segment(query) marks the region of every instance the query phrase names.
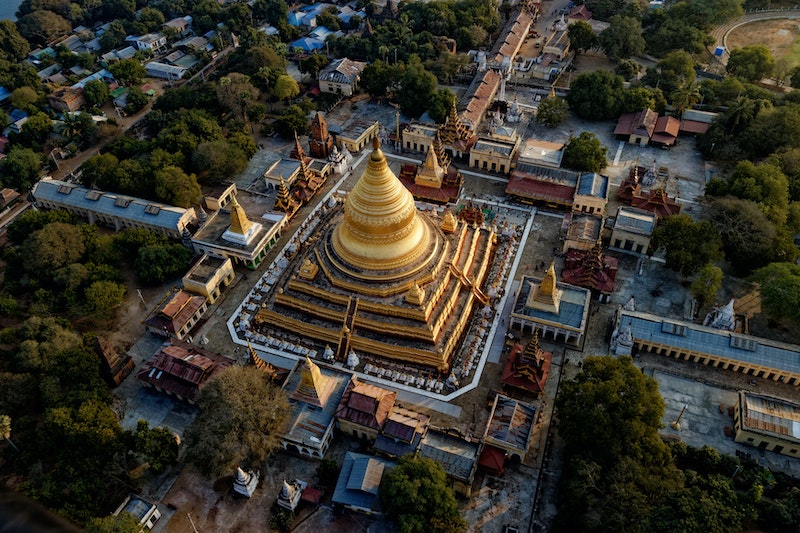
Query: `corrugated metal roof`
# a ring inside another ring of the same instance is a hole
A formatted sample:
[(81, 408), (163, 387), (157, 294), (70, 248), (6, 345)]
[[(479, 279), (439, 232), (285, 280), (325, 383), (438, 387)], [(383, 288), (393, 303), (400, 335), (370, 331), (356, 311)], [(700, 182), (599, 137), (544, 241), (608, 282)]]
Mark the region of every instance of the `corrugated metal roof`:
[[(648, 313), (623, 310), (620, 315), (619, 331), (625, 331), (630, 324), (633, 339), (664, 345), (694, 352), (724, 357), (751, 365), (762, 366), (800, 375), (800, 346), (757, 337), (729, 332), (679, 320), (672, 320)], [(679, 326), (680, 330), (664, 328), (664, 323)]]
[(34, 186), (33, 195), (37, 201), (47, 200), (55, 204), (87, 210), (102, 215), (106, 215), (132, 221), (141, 221), (147, 225), (161, 227), (173, 231), (179, 231), (180, 222), (186, 213), (186, 209), (153, 202), (133, 197), (84, 188), (73, 184), (45, 177)]
[(365, 510), (380, 511), (380, 499), (378, 495), (378, 487), (383, 475), (387, 470), (395, 467), (396, 463), (382, 459), (347, 451), (332, 498), (333, 503), (357, 508)]
[(800, 404), (790, 402), (786, 400), (753, 394), (741, 391), (745, 405), (744, 423), (747, 428), (772, 434), (780, 437), (793, 439), (800, 442)]
[(448, 475), (463, 480), (468, 480), (478, 457), (479, 444), (454, 437), (440, 431), (430, 430), (422, 441), (419, 451), (420, 455), (437, 461), (441, 464)]

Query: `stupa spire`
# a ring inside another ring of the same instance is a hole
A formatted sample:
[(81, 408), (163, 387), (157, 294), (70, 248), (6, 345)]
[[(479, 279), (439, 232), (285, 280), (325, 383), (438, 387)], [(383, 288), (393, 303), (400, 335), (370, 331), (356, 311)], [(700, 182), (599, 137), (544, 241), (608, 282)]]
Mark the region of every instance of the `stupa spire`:
[(300, 382), (297, 388), (289, 397), (317, 407), (321, 407), (326, 404), (332, 388), (335, 383), (327, 377), (323, 376), (318, 366), (306, 355), (306, 360), (302, 370)]
[(234, 194), (231, 203), (231, 224), (229, 230), (229, 232), (243, 235), (247, 234), (248, 230), (253, 226), (253, 222), (249, 221), (243, 208), (239, 204)]
[(369, 157), (367, 168), (346, 199), (344, 220), (336, 228), (333, 237), (333, 247), (339, 257), (355, 267), (377, 270), (394, 269), (408, 265), (426, 251), (431, 238), (428, 226), (419, 218), (413, 197), (389, 167), (377, 136), (373, 138), (373, 150)]

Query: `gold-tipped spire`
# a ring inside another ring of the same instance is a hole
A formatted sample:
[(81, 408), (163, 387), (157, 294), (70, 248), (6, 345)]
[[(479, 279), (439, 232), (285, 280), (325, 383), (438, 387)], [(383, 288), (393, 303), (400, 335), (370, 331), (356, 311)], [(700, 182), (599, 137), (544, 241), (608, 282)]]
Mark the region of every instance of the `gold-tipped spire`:
[(539, 284), (532, 287), (526, 303), (527, 306), (556, 314), (558, 314), (559, 310), (562, 291), (557, 288), (557, 282), (554, 261), (552, 261), (543, 278)]
[(247, 217), (245, 211), (238, 203), (234, 194), (231, 203), (231, 224), (229, 230), (230, 232), (245, 235), (252, 226), (253, 224)]
[(376, 135), (373, 139), (373, 149), (368, 161), (367, 168), (346, 199), (344, 219), (336, 228), (333, 237), (333, 247), (339, 257), (356, 267), (378, 270), (394, 269), (408, 265), (426, 251), (431, 238), (428, 227), (419, 217), (412, 194), (408, 191), (389, 167)]
[(326, 404), (334, 383), (328, 378), (323, 376), (318, 366), (306, 355), (306, 360), (302, 370), (300, 382), (297, 388), (290, 396), (290, 398), (301, 401), (314, 406), (321, 407)]

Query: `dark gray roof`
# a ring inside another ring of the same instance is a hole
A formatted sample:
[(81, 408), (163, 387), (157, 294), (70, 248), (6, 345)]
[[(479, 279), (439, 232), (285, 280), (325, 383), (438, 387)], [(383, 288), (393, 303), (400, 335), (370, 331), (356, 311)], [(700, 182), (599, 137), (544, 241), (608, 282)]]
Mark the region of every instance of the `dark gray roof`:
[(479, 444), (454, 437), (443, 432), (430, 429), (422, 441), (419, 451), (420, 455), (434, 460), (440, 463), (449, 476), (465, 481), (469, 480), (474, 466), (478, 459)]
[(609, 177), (590, 172), (579, 175), (578, 182), (576, 189), (576, 194), (588, 196), (594, 196), (600, 198), (607, 199), (608, 191)]
[(388, 470), (395, 467), (397, 463), (379, 458), (353, 452), (347, 452), (338, 478), (332, 499), (333, 503), (355, 507), (360, 509), (376, 511), (380, 511), (380, 501), (378, 490), (382, 477)]

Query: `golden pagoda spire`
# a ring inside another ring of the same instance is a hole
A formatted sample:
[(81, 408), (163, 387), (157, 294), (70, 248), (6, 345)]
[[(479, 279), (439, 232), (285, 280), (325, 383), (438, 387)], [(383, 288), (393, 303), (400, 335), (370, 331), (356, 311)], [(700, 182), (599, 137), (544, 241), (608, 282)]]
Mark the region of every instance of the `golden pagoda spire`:
[(327, 401), (334, 383), (328, 378), (323, 376), (318, 366), (306, 355), (306, 360), (301, 373), (300, 382), (295, 390), (289, 397), (321, 408)]
[(557, 288), (557, 280), (555, 270), (554, 259), (545, 273), (543, 278), (539, 284), (533, 287), (528, 297), (526, 304), (529, 307), (557, 314), (559, 313), (559, 309), (562, 291)]
[(434, 149), (433, 143), (430, 145), (425, 161), (415, 177), (415, 184), (428, 187), (441, 188), (442, 182), (444, 177), (445, 171), (440, 165)]
[(391, 170), (381, 149), (378, 137), (373, 137), (373, 151), (369, 157), (366, 169), (345, 200), (344, 219), (336, 228), (333, 235), (333, 248), (338, 256), (351, 265), (364, 269), (385, 270), (407, 266), (427, 251), (431, 237), (429, 228), (418, 215), (413, 196)]
[(247, 234), (248, 231), (254, 224), (248, 219), (244, 210), (238, 203), (235, 195), (233, 195), (231, 205), (231, 224), (229, 230), (229, 232), (243, 235)]
[(542, 297), (551, 297), (555, 293), (556, 287), (556, 277), (554, 263), (554, 259), (551, 264), (545, 273), (540, 286), (539, 293)]

